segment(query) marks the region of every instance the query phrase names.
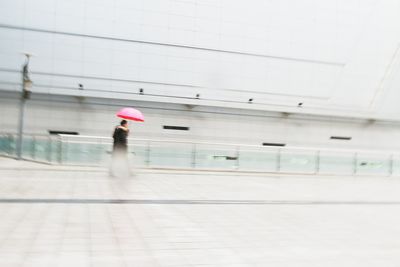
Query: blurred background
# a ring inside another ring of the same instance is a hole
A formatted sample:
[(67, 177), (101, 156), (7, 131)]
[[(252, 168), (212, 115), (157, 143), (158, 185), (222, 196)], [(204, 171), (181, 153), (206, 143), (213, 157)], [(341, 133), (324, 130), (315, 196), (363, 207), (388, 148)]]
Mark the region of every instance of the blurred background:
[[(25, 107), (23, 132), (27, 135), (71, 134), (109, 138), (115, 125), (120, 121), (114, 115), (120, 108), (128, 106), (137, 108), (145, 114), (146, 123), (131, 123), (131, 138), (196, 142), (228, 143), (241, 145), (303, 147), (316, 149), (329, 148), (380, 150), (395, 150), (400, 147), (399, 106), (400, 67), (399, 48), (400, 32), (399, 1), (334, 0), (330, 1), (291, 0), (251, 1), (140, 0), (132, 1), (121, 0), (109, 1), (80, 0), (62, 1), (47, 0), (27, 1), (20, 0), (4, 1), (0, 2), (0, 129), (3, 134), (18, 135), (19, 117), (22, 100)], [(29, 99), (21, 100), (23, 82), (22, 76), (24, 63), (29, 68)]]
[[(400, 266), (399, 248), (400, 160), (400, 0), (29, 0), (0, 0), (0, 215), (0, 267), (109, 267), (252, 267), (259, 266), (389, 267)], [(135, 108), (144, 114), (144, 122), (129, 121), (128, 150), (125, 146), (125, 128), (120, 130), (121, 158), (114, 157), (112, 133), (121, 120), (116, 114), (123, 108)]]

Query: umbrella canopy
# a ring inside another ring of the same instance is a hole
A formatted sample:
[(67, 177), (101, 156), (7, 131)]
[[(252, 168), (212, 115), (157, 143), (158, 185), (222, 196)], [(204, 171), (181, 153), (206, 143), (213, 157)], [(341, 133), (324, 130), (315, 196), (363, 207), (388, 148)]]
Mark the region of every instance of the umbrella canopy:
[(140, 111), (133, 108), (126, 107), (128, 108), (123, 108), (116, 114), (117, 116), (118, 117), (129, 120), (138, 121), (144, 121), (144, 117), (142, 113)]

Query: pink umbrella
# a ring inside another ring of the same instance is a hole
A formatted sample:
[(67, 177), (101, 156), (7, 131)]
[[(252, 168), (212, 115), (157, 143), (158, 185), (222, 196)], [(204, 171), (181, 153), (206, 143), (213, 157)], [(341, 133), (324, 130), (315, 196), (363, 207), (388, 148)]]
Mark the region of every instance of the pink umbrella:
[(117, 116), (118, 117), (130, 120), (137, 121), (144, 121), (144, 117), (142, 113), (140, 111), (133, 108), (129, 108), (129, 107), (127, 108), (123, 108), (116, 114)]

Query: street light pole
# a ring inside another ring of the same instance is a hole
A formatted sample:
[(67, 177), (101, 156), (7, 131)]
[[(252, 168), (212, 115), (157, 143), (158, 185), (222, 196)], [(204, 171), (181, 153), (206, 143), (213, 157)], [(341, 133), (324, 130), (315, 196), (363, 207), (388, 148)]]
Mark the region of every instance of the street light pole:
[(30, 89), (32, 85), (32, 81), (30, 80), (29, 73), (29, 62), (31, 55), (29, 54), (25, 54), (26, 58), (26, 61), (22, 69), (22, 92), (20, 102), (19, 122), (18, 131), (18, 137), (16, 145), (17, 158), (18, 160), (22, 159), (22, 152), (23, 134), (24, 122), (25, 112), (26, 102), (30, 97), (31, 92)]

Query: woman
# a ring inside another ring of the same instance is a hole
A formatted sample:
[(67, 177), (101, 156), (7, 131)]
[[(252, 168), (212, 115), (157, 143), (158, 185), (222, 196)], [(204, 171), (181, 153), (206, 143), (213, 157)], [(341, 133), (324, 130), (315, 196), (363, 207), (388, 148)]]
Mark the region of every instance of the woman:
[(128, 126), (128, 122), (126, 120), (122, 120), (120, 123), (120, 125), (115, 128), (113, 135), (114, 142), (113, 143), (113, 152), (120, 152), (120, 151), (126, 154), (127, 152), (127, 139), (129, 132)]
[(122, 120), (119, 126), (115, 127), (113, 135), (113, 146), (112, 159), (110, 169), (110, 176), (114, 177), (116, 169), (120, 170), (127, 169), (129, 176), (130, 174), (130, 169), (127, 156), (128, 148), (127, 138), (129, 134), (128, 122), (126, 120)]

